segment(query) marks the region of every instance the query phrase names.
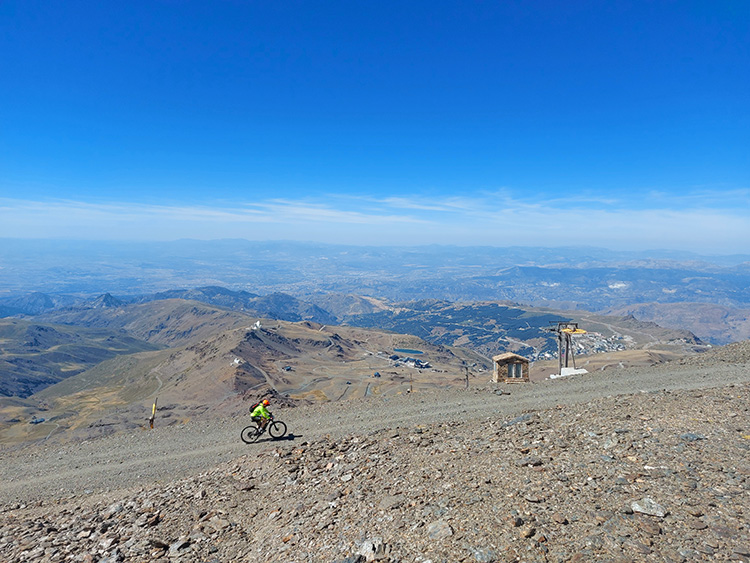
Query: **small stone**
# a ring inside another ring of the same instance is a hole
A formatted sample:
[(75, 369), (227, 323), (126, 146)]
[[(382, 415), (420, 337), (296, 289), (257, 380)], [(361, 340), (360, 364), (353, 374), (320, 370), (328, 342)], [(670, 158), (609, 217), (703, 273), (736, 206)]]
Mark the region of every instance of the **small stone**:
[(522, 529), (520, 533), (521, 537), (525, 538), (529, 538), (533, 537), (536, 532), (535, 528), (531, 526), (529, 526), (523, 529)]
[(115, 515), (122, 512), (124, 508), (121, 503), (117, 503), (110, 505), (103, 513), (104, 518), (110, 518)]
[(628, 540), (623, 543), (623, 547), (625, 551), (631, 553), (635, 552), (643, 555), (647, 555), (651, 553), (651, 549), (646, 545), (638, 541), (632, 540)]
[(255, 488), (254, 484), (248, 481), (235, 480), (234, 484), (235, 488), (239, 491), (247, 491), (251, 490)]
[(169, 555), (172, 556), (178, 555), (180, 550), (184, 549), (190, 545), (190, 540), (186, 537), (182, 537), (173, 543), (169, 547)]
[(718, 537), (732, 540), (736, 540), (737, 536), (737, 530), (730, 527), (718, 525), (711, 525), (711, 531)]
[(702, 530), (707, 528), (708, 527), (706, 523), (700, 520), (694, 519), (696, 520), (691, 520), (688, 522), (688, 526), (693, 529), (698, 530)]
[(638, 521), (638, 525), (641, 530), (648, 535), (653, 536), (659, 535), (662, 531), (662, 530), (658, 523), (654, 521), (645, 519), (641, 519)]
[(149, 540), (149, 542), (152, 546), (159, 549), (163, 549), (165, 550), (169, 548), (169, 544), (166, 542), (160, 539), (157, 538), (153, 538)]
[(117, 548), (108, 556), (110, 557), (105, 557), (99, 560), (99, 563), (120, 563), (124, 560), (123, 556)]
[(447, 522), (443, 520), (439, 520), (431, 523), (427, 525), (426, 531), (429, 538), (433, 540), (439, 540), (444, 539), (453, 535), (453, 531), (451, 527)]
[(469, 548), (472, 553), (474, 560), (478, 563), (494, 563), (498, 561), (496, 553), (492, 549), (486, 548)]
[(706, 439), (706, 437), (700, 434), (694, 433), (684, 433), (679, 436), (681, 440), (685, 441), (686, 442), (690, 442), (704, 440)]
[(117, 538), (112, 537), (108, 537), (99, 542), (99, 548), (104, 551), (108, 551), (111, 547), (117, 543)]
[(602, 445), (603, 449), (608, 450), (618, 445), (619, 441), (615, 438), (613, 437), (605, 440), (605, 441)]
[(567, 518), (563, 515), (560, 513), (554, 513), (552, 516), (552, 520), (557, 523), (562, 525), (566, 525), (569, 523)]
[(521, 467), (536, 467), (542, 465), (542, 461), (539, 457), (533, 456), (526, 456), (523, 458), (515, 461), (515, 465)]
[(679, 548), (678, 551), (679, 555), (684, 558), (689, 559), (694, 558), (697, 554), (697, 552), (689, 548)]
[(645, 497), (639, 501), (634, 501), (630, 504), (633, 511), (661, 518), (665, 517), (668, 512), (665, 508), (657, 503), (652, 499), (648, 497)]
[(362, 543), (357, 551), (357, 554), (364, 558), (364, 561), (368, 562), (386, 559), (390, 553), (391, 549), (387, 544), (385, 544), (381, 538), (375, 538), (371, 540), (367, 540)]
[(503, 423), (502, 427), (506, 427), (521, 423), (530, 421), (533, 417), (533, 413), (527, 413), (520, 416), (509, 421)]
[(396, 508), (401, 504), (402, 504), (404, 499), (403, 495), (398, 494), (396, 495), (389, 495), (380, 500), (379, 509), (384, 510), (388, 510)]
[(221, 518), (216, 515), (209, 520), (209, 524), (212, 529), (218, 532), (225, 530), (232, 525), (225, 519)]

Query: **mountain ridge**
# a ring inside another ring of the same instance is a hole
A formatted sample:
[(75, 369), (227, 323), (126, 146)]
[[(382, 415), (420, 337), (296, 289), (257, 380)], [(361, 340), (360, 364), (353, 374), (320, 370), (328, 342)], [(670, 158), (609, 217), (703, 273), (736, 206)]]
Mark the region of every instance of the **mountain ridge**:
[[(168, 292), (128, 303), (106, 294), (95, 299), (83, 298), (79, 305), (45, 312), (33, 318), (38, 322), (56, 326), (67, 326), (64, 331), (76, 330), (77, 326), (111, 332), (106, 337), (113, 341), (127, 336), (141, 343), (134, 351), (144, 350), (143, 346), (178, 347), (209, 338), (226, 330), (249, 327), (255, 323), (275, 319), (292, 322), (316, 322), (322, 326), (346, 325), (414, 335), (438, 346), (465, 347), (487, 357), (506, 351), (521, 353), (531, 360), (548, 360), (556, 357), (557, 342), (549, 327), (559, 321), (567, 322), (573, 318), (585, 320), (589, 333), (574, 340), (577, 355), (655, 346), (676, 352), (690, 352), (703, 349), (701, 342), (688, 331), (669, 329), (623, 317), (603, 317), (584, 312), (564, 316), (555, 310), (522, 308), (510, 303), (483, 302), (455, 303), (444, 300), (428, 300), (391, 303), (371, 298), (330, 294), (317, 296), (326, 305), (334, 305), (341, 318), (311, 303), (305, 303), (291, 296), (276, 294), (254, 297), (248, 293), (213, 287), (187, 291)], [(23, 380), (26, 372), (14, 366), (23, 359), (18, 353), (5, 350), (5, 378)], [(20, 393), (23, 397), (63, 376), (59, 371), (58, 378), (41, 380), (22, 391), (7, 389), (5, 395)], [(204, 299), (210, 303), (177, 299), (175, 294)], [(245, 308), (260, 303), (265, 313)], [(227, 310), (224, 306), (235, 306), (240, 310)]]
[[(695, 318), (686, 307), (678, 317), (679, 307), (669, 309), (670, 327), (688, 329), (706, 342), (718, 345), (745, 338), (742, 323), (750, 318), (750, 255), (712, 256), (670, 251), (628, 252), (591, 247), (494, 247), (422, 246), (370, 247), (300, 243), (291, 241), (261, 242), (238, 240), (119, 243), (40, 241), (6, 239), (0, 247), (0, 265), (3, 269), (4, 285), (0, 290), (0, 315), (37, 314), (50, 303), (34, 303), (25, 295), (32, 291), (44, 293), (54, 301), (54, 309), (86, 296), (108, 293), (128, 302), (183, 287), (181, 298), (197, 288), (222, 287), (246, 294), (239, 297), (213, 295), (212, 304), (234, 308), (238, 305), (221, 299), (260, 300), (253, 305), (259, 316), (272, 316), (279, 303), (263, 303), (262, 297), (281, 293), (300, 300), (275, 318), (316, 321), (333, 324), (325, 315), (326, 308), (312, 309), (313, 302), (322, 303), (321, 294), (348, 294), (389, 302), (446, 299), (455, 302), (507, 301), (524, 306), (601, 313), (624, 310), (641, 311), (650, 303), (655, 309), (643, 312), (644, 320), (659, 320), (653, 314), (661, 305), (699, 303), (706, 318)], [(721, 308), (729, 308), (732, 321), (723, 327), (705, 329)]]

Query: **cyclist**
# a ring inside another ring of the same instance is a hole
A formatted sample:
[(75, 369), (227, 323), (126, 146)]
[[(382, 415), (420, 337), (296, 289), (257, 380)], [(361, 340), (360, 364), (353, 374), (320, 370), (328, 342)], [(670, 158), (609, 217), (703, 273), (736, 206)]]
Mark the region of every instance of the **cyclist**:
[(272, 418), (271, 414), (266, 407), (271, 403), (268, 399), (264, 399), (252, 410), (250, 414), (253, 421), (259, 424), (259, 430), (263, 431)]

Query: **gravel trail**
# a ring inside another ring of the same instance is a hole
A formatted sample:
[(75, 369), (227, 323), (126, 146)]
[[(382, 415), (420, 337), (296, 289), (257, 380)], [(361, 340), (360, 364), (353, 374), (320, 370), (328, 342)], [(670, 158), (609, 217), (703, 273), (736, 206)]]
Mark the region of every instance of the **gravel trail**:
[[(290, 433), (287, 443), (304, 443), (327, 435), (334, 438), (354, 433), (365, 434), (392, 427), (411, 427), (445, 421), (480, 422), (488, 417), (511, 418), (525, 412), (584, 403), (603, 397), (685, 389), (703, 389), (750, 382), (750, 363), (684, 364), (674, 362), (650, 368), (611, 370), (532, 384), (486, 385), (392, 397), (376, 397), (276, 411), (276, 416), (287, 423)], [(240, 429), (250, 421), (246, 415), (212, 420), (195, 420), (183, 425), (160, 428), (150, 431), (117, 434), (76, 443), (44, 441), (23, 447), (0, 450), (0, 506), (147, 487), (198, 474), (226, 461), (251, 453), (261, 453), (278, 444), (267, 439), (248, 446), (239, 440)]]

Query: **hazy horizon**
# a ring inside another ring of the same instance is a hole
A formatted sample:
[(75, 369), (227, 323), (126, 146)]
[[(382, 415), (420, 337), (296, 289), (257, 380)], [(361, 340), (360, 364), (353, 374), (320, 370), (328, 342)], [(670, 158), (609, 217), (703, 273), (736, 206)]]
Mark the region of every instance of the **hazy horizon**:
[[(233, 243), (255, 245), (287, 245), (304, 247), (366, 249), (389, 250), (387, 249), (422, 250), (480, 249), (502, 251), (506, 250), (535, 252), (540, 251), (558, 252), (562, 256), (570, 257), (581, 254), (594, 253), (603, 260), (620, 261), (627, 258), (634, 260), (652, 258), (679, 261), (683, 260), (712, 259), (739, 264), (750, 260), (750, 252), (741, 252), (703, 253), (698, 251), (656, 247), (640, 249), (625, 248), (621, 249), (593, 244), (568, 244), (546, 245), (520, 244), (478, 244), (434, 243), (415, 244), (402, 243), (358, 244), (350, 242), (324, 242), (309, 240), (283, 239), (253, 239), (240, 237), (205, 239), (187, 237), (161, 240), (153, 239), (127, 239), (61, 238), (0, 236), (0, 241), (11, 241), (18, 244), (26, 243), (52, 245), (63, 247), (73, 245), (89, 245), (104, 249), (117, 247), (124, 248), (132, 248), (131, 244), (145, 249), (152, 245), (221, 245)], [(604, 255), (611, 252), (611, 256)]]

